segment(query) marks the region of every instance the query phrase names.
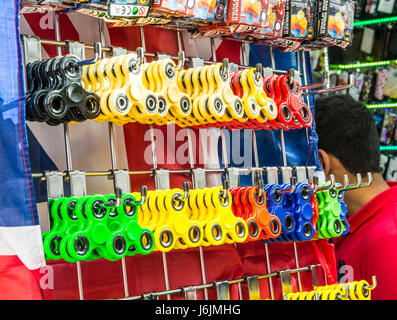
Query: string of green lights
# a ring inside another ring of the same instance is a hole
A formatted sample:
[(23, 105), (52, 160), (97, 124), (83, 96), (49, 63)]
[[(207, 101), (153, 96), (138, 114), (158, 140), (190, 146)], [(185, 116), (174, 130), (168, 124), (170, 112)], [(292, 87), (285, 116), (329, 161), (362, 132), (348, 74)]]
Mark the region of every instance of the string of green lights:
[[(340, 65), (330, 65), (330, 69), (340, 69), (344, 70), (348, 69), (369, 68), (374, 67), (385, 66), (389, 65), (393, 63), (397, 63), (397, 60), (385, 60), (387, 61), (365, 62), (352, 64)], [(397, 16), (393, 16), (391, 17), (387, 17), (367, 20), (359, 21), (354, 21), (353, 27), (359, 27), (363, 26), (380, 24), (393, 22), (397, 21)], [(393, 108), (397, 107), (397, 102), (392, 103), (368, 104), (365, 106), (370, 109), (376, 109)], [(397, 146), (380, 146), (380, 151), (397, 151)]]
[(388, 103), (372, 104), (367, 104), (366, 107), (370, 109), (380, 109), (389, 108), (393, 108), (397, 107), (397, 102), (393, 102), (395, 103)]
[(353, 64), (349, 64), (341, 65), (343, 64), (334, 65), (330, 65), (329, 68), (332, 69), (344, 69), (342, 70), (350, 69), (367, 68), (371, 67), (386, 66), (395, 63), (397, 63), (397, 59), (393, 60), (389, 60), (370, 62), (362, 62)]
[[(397, 60), (385, 60), (385, 61), (363, 62), (356, 63), (352, 64), (348, 64), (342, 65), (343, 64), (331, 65), (329, 67), (330, 69), (339, 70), (355, 69), (360, 68), (369, 68), (374, 67), (385, 66), (389, 65), (393, 63), (397, 63)], [(392, 16), (390, 17), (386, 17), (360, 21), (358, 20), (354, 21), (353, 26), (354, 27), (358, 27), (362, 26), (379, 24), (393, 22), (397, 21), (397, 16)]]
[(380, 151), (397, 151), (397, 146), (380, 146)]
[(353, 27), (356, 27), (370, 25), (386, 23), (397, 21), (397, 16), (393, 16), (391, 17), (387, 17), (374, 19), (358, 21), (354, 21), (353, 23)]

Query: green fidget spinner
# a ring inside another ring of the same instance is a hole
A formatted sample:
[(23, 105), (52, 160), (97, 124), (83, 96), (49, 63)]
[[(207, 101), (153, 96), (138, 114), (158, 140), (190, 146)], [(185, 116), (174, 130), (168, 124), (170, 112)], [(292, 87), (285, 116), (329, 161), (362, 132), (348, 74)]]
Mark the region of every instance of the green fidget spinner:
[(151, 230), (140, 226), (137, 221), (137, 215), (138, 207), (142, 204), (131, 194), (123, 194), (119, 206), (117, 206), (117, 197), (113, 194), (108, 195), (95, 195), (78, 198), (74, 197), (63, 197), (55, 200), (49, 198), (50, 218), (50, 231), (43, 234), (43, 243), (46, 259), (63, 259), (69, 262), (86, 261), (101, 258), (113, 261), (117, 260), (127, 255), (131, 256), (138, 253), (145, 255), (153, 251), (154, 245), (154, 237)]
[[(341, 236), (344, 230), (343, 224), (341, 218), (342, 209), (338, 199), (338, 195), (339, 191), (334, 188), (330, 189), (317, 192), (317, 196), (319, 208), (319, 217), (317, 221), (317, 225), (318, 235), (319, 239), (323, 239), (328, 238), (337, 237)], [(319, 186), (321, 187), (326, 185), (324, 184)]]

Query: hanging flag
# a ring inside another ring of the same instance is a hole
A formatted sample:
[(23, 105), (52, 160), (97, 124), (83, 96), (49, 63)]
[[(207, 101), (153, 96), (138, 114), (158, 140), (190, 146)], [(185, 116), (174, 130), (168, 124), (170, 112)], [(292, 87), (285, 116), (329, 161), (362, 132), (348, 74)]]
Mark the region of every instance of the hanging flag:
[(42, 295), (39, 286), (40, 270), (45, 264), (35, 194), (32, 181), (28, 147), (26, 135), (24, 85), (21, 50), (19, 39), (19, 1), (7, 1), (0, 7), (0, 40), (3, 47), (0, 59), (0, 194), (0, 299), (40, 299)]

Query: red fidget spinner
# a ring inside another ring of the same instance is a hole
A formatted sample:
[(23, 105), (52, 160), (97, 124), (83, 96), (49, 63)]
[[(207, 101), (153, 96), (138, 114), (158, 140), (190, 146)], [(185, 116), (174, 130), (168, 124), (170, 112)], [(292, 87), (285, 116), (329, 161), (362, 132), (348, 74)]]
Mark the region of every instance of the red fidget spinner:
[[(272, 76), (264, 78), (264, 90), (275, 102), (278, 108), (279, 113), (277, 117), (279, 124), (278, 128), (281, 128), (286, 130), (293, 129), (298, 129), (304, 127), (310, 127), (312, 123), (313, 118), (309, 107), (303, 102), (300, 89), (299, 83), (295, 80), (290, 81), (290, 75), (283, 75), (281, 76)], [(270, 123), (273, 129), (277, 128), (277, 124), (274, 123)]]
[[(276, 104), (278, 109), (278, 113), (276, 119), (271, 120), (269, 119), (265, 122), (260, 122), (254, 119), (250, 119), (246, 118), (244, 122), (235, 119), (230, 121), (199, 125), (194, 127), (201, 128), (205, 128), (209, 126), (214, 127), (221, 127), (225, 126), (229, 129), (263, 129), (268, 130), (281, 129), (285, 130), (298, 129), (311, 126), (313, 119), (311, 111), (307, 104), (303, 102), (299, 82), (294, 79), (291, 81), (291, 75), (282, 75), (280, 76), (275, 75), (271, 76), (267, 76), (263, 78), (263, 88), (268, 97), (272, 98)], [(235, 95), (242, 98), (244, 94), (244, 90), (241, 83), (241, 79), (242, 69), (231, 73), (230, 87)]]

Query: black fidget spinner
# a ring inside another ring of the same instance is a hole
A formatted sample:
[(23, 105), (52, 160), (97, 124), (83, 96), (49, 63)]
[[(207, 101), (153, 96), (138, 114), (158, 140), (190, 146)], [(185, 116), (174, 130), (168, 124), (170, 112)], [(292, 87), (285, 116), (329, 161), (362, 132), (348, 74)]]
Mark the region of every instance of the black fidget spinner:
[(73, 55), (67, 55), (65, 56), (52, 58), (27, 64), (26, 69), (27, 84), (26, 103), (26, 120), (33, 121), (45, 122), (50, 125), (58, 125), (65, 122), (81, 122), (98, 117), (100, 113), (99, 97), (95, 94), (87, 91), (81, 86), (82, 71), (82, 67), (78, 64), (79, 58)]

